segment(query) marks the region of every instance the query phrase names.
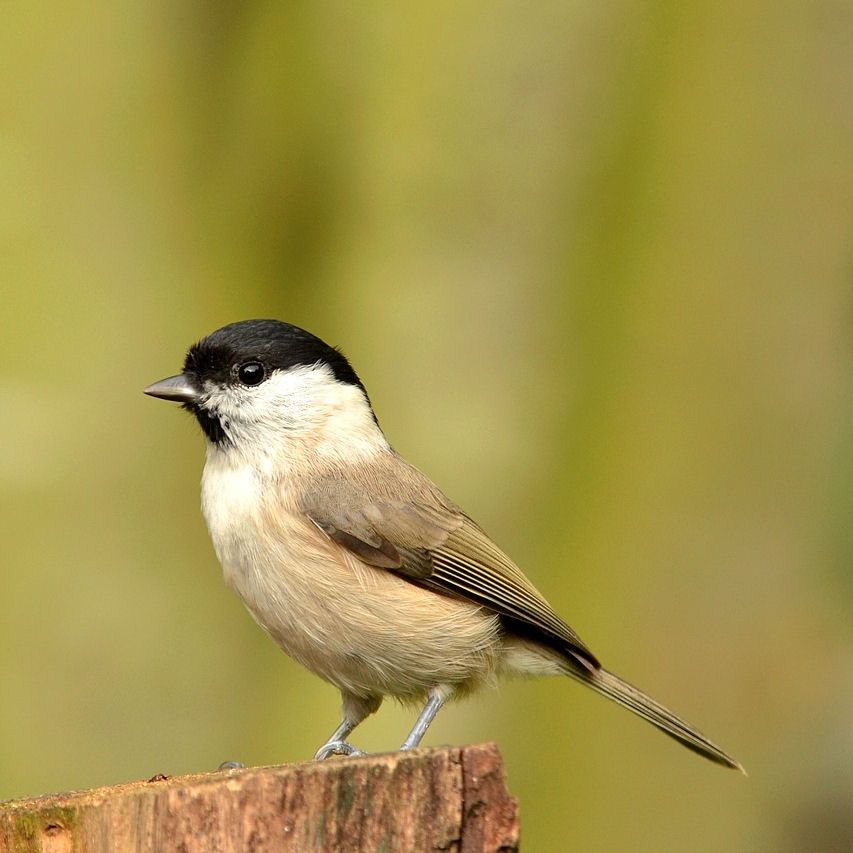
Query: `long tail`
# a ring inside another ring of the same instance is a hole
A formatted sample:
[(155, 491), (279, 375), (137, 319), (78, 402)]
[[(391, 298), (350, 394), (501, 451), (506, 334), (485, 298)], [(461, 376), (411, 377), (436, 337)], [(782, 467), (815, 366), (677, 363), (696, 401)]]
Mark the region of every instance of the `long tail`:
[(638, 689), (604, 668), (592, 671), (567, 666), (565, 672), (571, 677), (630, 710), (685, 746), (712, 761), (745, 773), (740, 763), (699, 732), (666, 708)]

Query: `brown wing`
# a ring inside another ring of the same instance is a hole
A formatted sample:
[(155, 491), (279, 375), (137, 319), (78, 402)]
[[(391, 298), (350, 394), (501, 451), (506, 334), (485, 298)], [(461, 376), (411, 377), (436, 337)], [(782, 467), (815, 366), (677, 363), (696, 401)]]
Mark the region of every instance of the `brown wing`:
[[(400, 486), (394, 498), (384, 489), (357, 488), (349, 476), (315, 480), (313, 493), (303, 495), (302, 510), (331, 539), (369, 565), (389, 570), (423, 587), (477, 603), (501, 615), (512, 632), (527, 635), (566, 654), (586, 670), (596, 670), (601, 665), (575, 632), (563, 621), (510, 558), (494, 544), (481, 528), (450, 502), (422, 474), (398, 457), (393, 481)], [(408, 478), (400, 482), (398, 465), (405, 465)], [(363, 493), (369, 491), (380, 498), (369, 501)], [(389, 478), (379, 477), (377, 482), (385, 485)]]

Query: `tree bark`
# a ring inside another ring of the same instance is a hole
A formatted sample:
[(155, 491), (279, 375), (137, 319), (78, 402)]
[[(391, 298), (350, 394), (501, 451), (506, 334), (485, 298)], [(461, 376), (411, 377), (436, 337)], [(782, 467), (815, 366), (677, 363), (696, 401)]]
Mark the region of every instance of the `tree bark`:
[(326, 762), (226, 771), (180, 777), (157, 777), (148, 781), (0, 804), (0, 853), (170, 853), (215, 853), (349, 851), (493, 853), (518, 850), (518, 812), (516, 800), (506, 790), (504, 765), (494, 743), (330, 760)]

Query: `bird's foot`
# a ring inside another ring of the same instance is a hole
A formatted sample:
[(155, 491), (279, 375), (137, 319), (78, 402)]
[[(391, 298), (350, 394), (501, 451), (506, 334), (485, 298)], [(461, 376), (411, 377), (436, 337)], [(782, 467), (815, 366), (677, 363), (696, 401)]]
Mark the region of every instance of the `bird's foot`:
[(334, 755), (349, 756), (360, 756), (365, 754), (361, 750), (349, 743), (341, 740), (331, 740), (322, 746), (317, 752), (313, 758), (317, 761), (322, 761)]

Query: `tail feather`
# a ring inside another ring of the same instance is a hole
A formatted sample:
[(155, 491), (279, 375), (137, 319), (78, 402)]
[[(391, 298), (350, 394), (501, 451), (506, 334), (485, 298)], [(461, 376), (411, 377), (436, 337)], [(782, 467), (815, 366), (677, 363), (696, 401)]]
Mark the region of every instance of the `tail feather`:
[(711, 760), (722, 765), (745, 772), (740, 763), (679, 717), (638, 689), (607, 670), (602, 668), (593, 672), (572, 667), (566, 667), (568, 675), (632, 711), (686, 747)]

